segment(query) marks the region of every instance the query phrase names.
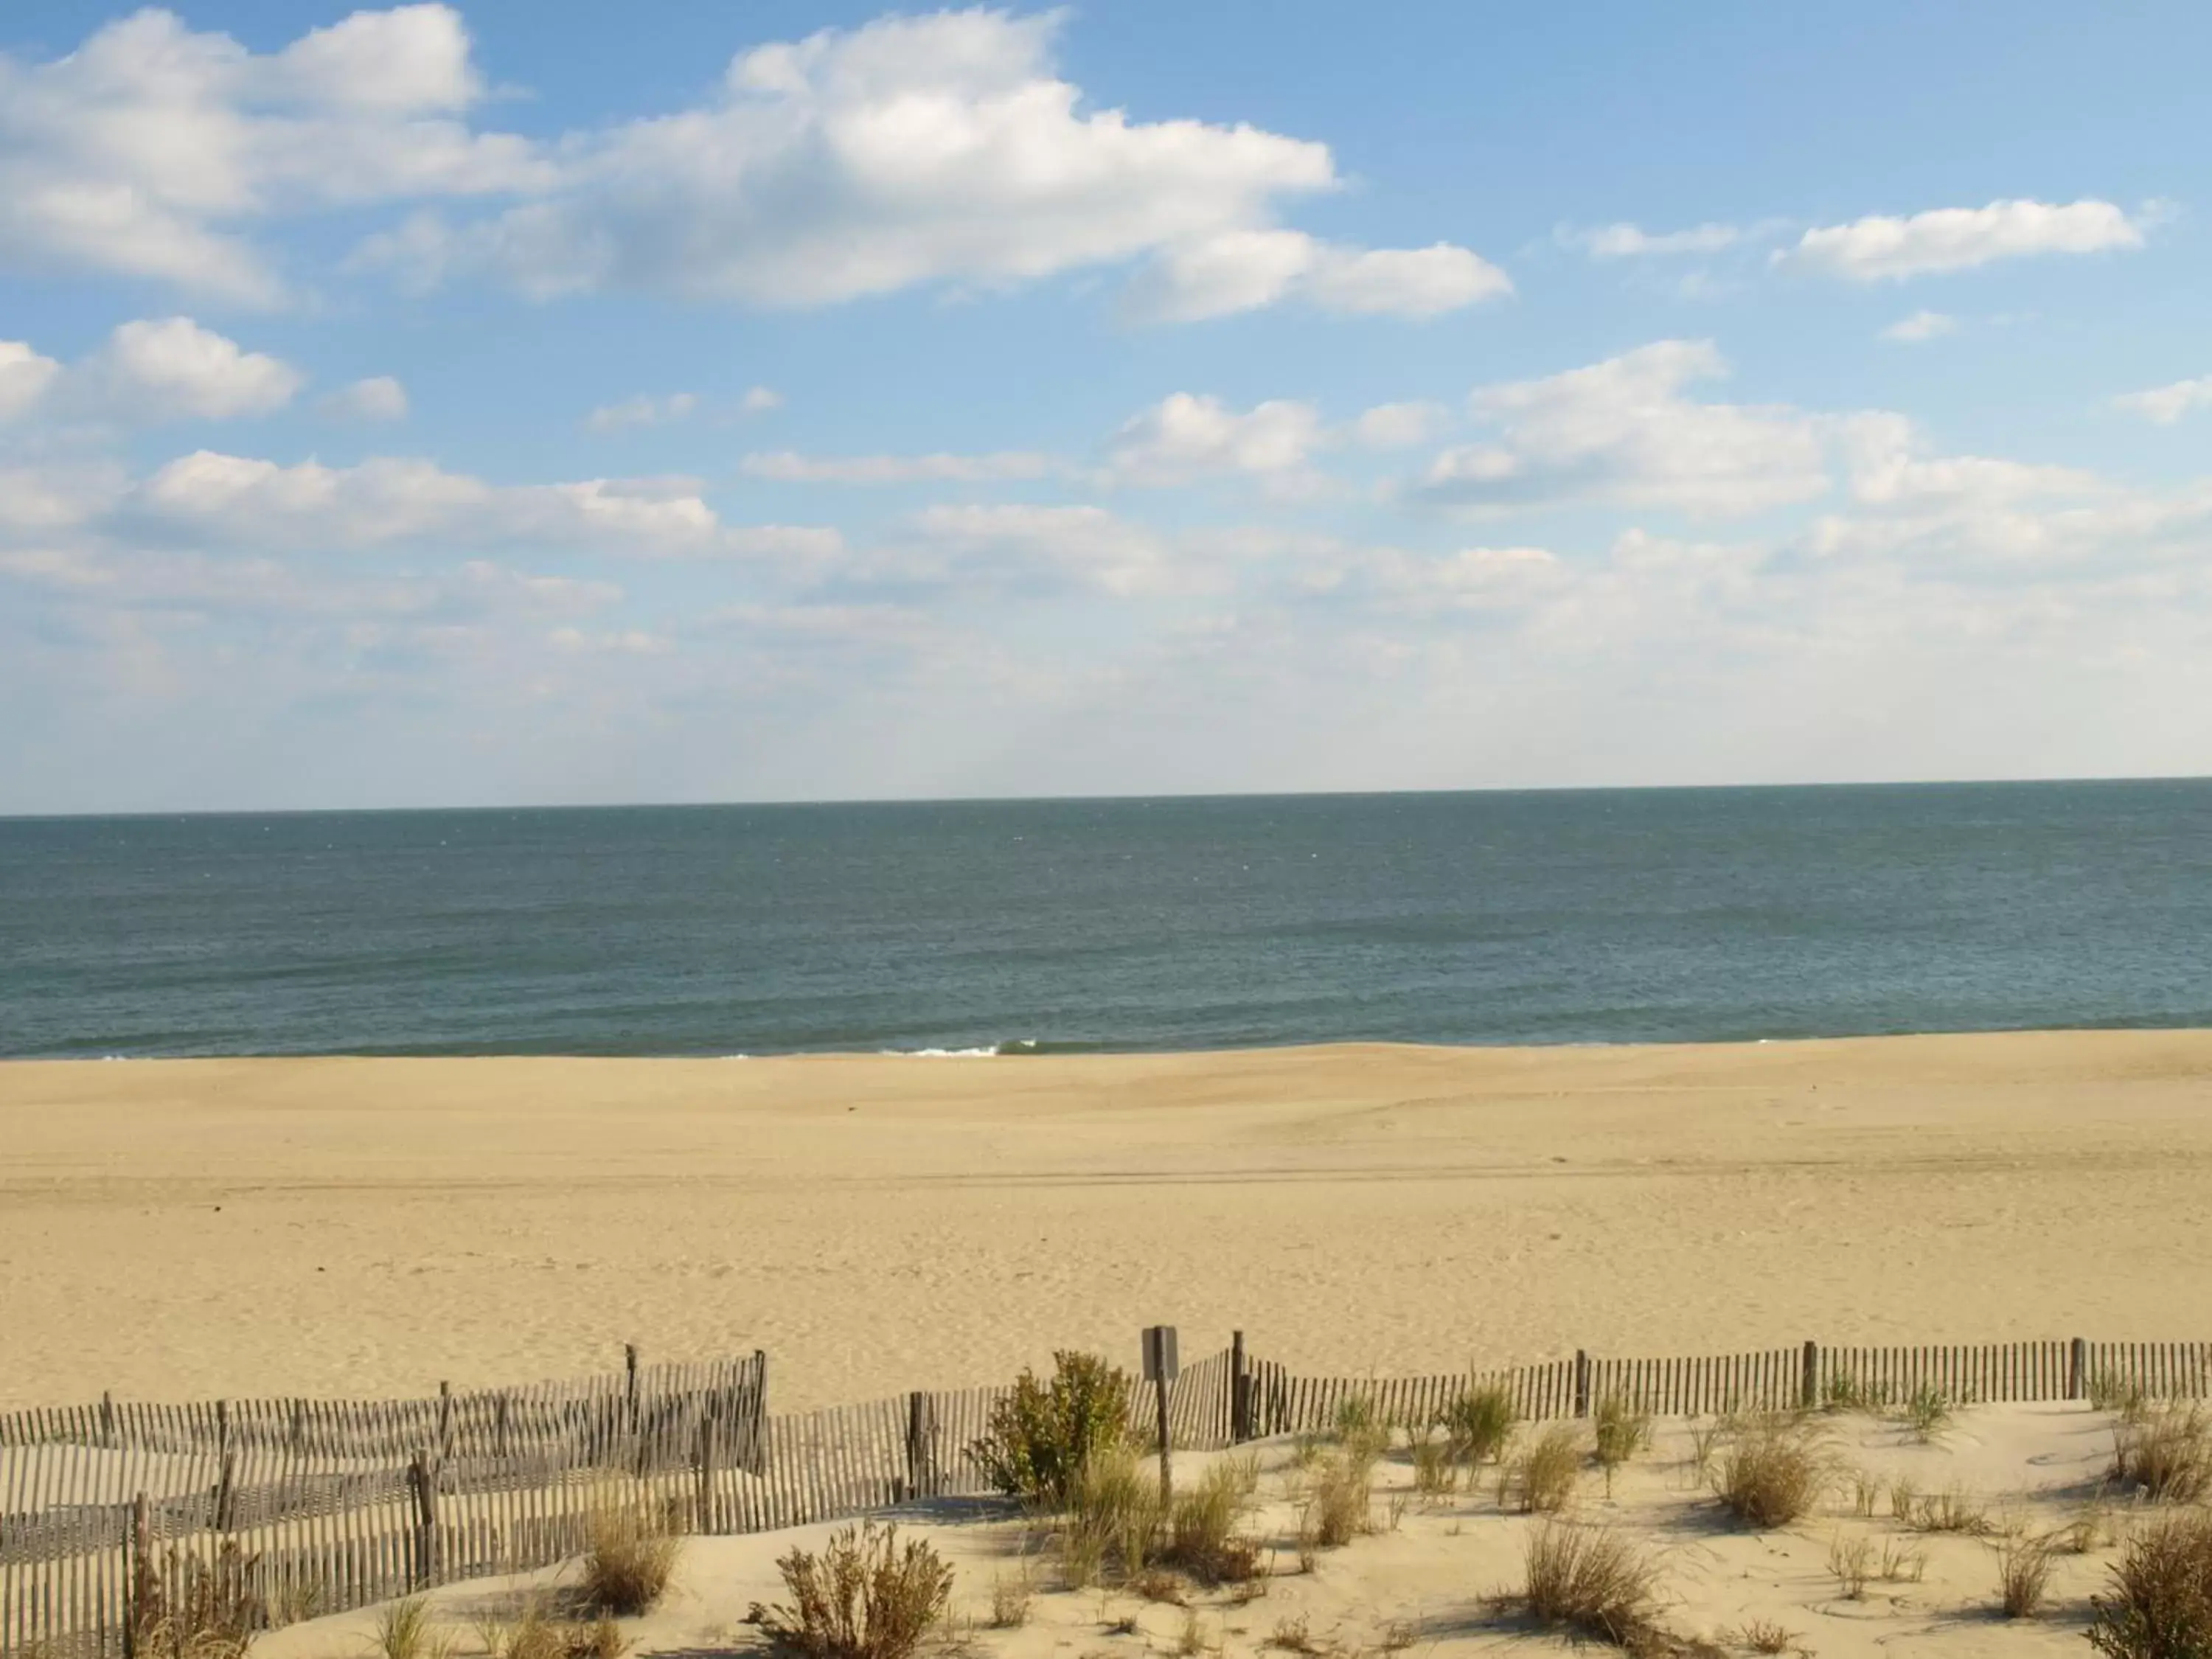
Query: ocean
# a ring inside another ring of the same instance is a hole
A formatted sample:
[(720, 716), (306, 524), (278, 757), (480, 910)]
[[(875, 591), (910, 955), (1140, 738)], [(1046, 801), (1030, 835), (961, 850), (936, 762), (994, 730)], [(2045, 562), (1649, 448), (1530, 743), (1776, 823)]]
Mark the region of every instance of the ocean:
[(333, 1053), (752, 1055), (794, 1051), (1167, 1050), (1363, 1039), (1450, 1043), (1607, 1043), (2023, 1028), (2212, 1025), (2212, 781), (0, 819), (0, 1054), (11, 1057)]

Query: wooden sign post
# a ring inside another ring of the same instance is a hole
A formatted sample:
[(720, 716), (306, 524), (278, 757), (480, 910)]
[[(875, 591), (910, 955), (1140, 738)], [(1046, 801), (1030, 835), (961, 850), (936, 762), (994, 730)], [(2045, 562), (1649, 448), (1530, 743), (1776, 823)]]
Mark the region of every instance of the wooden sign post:
[(1155, 1384), (1156, 1391), (1161, 1495), (1164, 1505), (1171, 1499), (1171, 1437), (1169, 1406), (1170, 1388), (1179, 1372), (1176, 1328), (1170, 1326), (1146, 1327), (1142, 1334), (1143, 1379)]

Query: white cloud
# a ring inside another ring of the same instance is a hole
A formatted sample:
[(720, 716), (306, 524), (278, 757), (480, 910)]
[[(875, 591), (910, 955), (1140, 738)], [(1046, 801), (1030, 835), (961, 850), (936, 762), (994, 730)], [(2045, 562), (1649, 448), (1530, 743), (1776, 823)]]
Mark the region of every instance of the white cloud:
[(1788, 407), (1698, 403), (1683, 395), (1691, 382), (1726, 375), (1728, 366), (1711, 341), (1664, 341), (1555, 377), (1482, 388), (1471, 399), (1475, 413), (1498, 426), (1497, 441), (1449, 449), (1437, 458), (1419, 488), (1428, 499), (1450, 504), (1505, 507), (1587, 501), (1634, 507), (1667, 507), (1712, 517), (1744, 514), (1810, 499), (1828, 489), (1821, 431), (1814, 418)]
[(25, 342), (0, 341), (0, 421), (14, 419), (26, 414), (45, 398), (63, 371), (60, 363), (39, 354)]
[(1464, 248), (1367, 251), (1325, 244), (1275, 224), (1283, 201), (1337, 186), (1328, 147), (1255, 129), (1081, 109), (1081, 93), (1053, 70), (1057, 14), (1029, 17), (974, 10), (893, 18), (751, 50), (732, 61), (716, 103), (566, 140), (556, 180), (532, 199), (492, 217), (456, 224), (427, 216), (368, 243), (361, 256), (428, 285), (455, 271), (485, 271), (537, 296), (628, 289), (773, 307), (817, 306), (931, 283), (1013, 284), (1091, 267), (1152, 259), (1155, 315), (1189, 318), (1247, 309), (1294, 295), (1329, 309), (1422, 316), (1507, 289), (1504, 276)]
[(1522, 608), (1556, 592), (1572, 581), (1572, 572), (1549, 550), (1529, 546), (1486, 547), (1477, 546), (1433, 556), (1393, 547), (1352, 547), (1313, 562), (1293, 574), (1292, 587), (1300, 593), (1364, 605), (1387, 613), (1423, 617), (1460, 612), (1503, 611)]
[(1830, 275), (1865, 281), (1959, 270), (2008, 258), (2053, 252), (2081, 253), (2142, 246), (2142, 229), (2119, 208), (2106, 201), (2085, 200), (2062, 205), (2016, 198), (1997, 201), (1978, 209), (1939, 209), (1905, 217), (1872, 216), (1843, 225), (1808, 229), (1788, 258), (1793, 262)]
[(1165, 537), (1095, 506), (942, 505), (927, 508), (913, 520), (920, 542), (884, 567), (882, 573), (968, 588), (988, 582), (1024, 591), (1073, 585), (1125, 598), (1182, 592), (1208, 585), (1205, 571), (1183, 564)]
[(769, 412), (781, 407), (785, 400), (779, 392), (763, 385), (757, 385), (746, 390), (740, 401), (741, 410), (748, 415)]
[(359, 380), (318, 400), (317, 408), (328, 419), (363, 422), (386, 422), (404, 420), (409, 411), (409, 400), (403, 384), (393, 376), (378, 376)]
[(843, 546), (836, 531), (802, 526), (726, 525), (689, 479), (599, 479), (537, 485), (495, 485), (422, 459), (374, 458), (351, 467), (331, 467), (312, 460), (292, 465), (202, 450), (170, 462), (138, 484), (121, 505), (122, 518), (140, 532), (216, 547), (343, 550), (487, 543), (571, 545), (637, 556), (757, 558), (799, 563), (836, 556)]
[(1172, 485), (1208, 476), (1238, 474), (1288, 480), (1303, 473), (1312, 453), (1326, 441), (1320, 415), (1313, 404), (1289, 400), (1267, 400), (1239, 415), (1214, 398), (1177, 392), (1129, 420), (1109, 446), (1109, 474), (1115, 482), (1142, 486)]
[(1152, 321), (1192, 321), (1255, 309), (1289, 300), (1346, 314), (1386, 314), (1420, 319), (1513, 293), (1511, 282), (1503, 271), (1468, 250), (1443, 243), (1422, 249), (1363, 251), (1328, 243), (1294, 230), (1240, 228), (1167, 249), (1130, 291), (1132, 313)]
[(216, 420), (268, 413), (288, 404), (306, 378), (289, 365), (265, 354), (244, 351), (237, 343), (181, 316), (164, 319), (132, 321), (116, 327), (104, 348), (76, 371), (100, 406), (143, 419), (191, 418)]
[(840, 457), (817, 457), (785, 451), (746, 454), (740, 465), (744, 476), (775, 482), (876, 485), (926, 482), (981, 482), (1039, 478), (1056, 470), (1051, 457), (1029, 452), (1001, 452), (969, 455), (948, 453)]
[(2172, 425), (2197, 409), (2212, 408), (2212, 374), (2179, 381), (2160, 387), (2117, 397), (2112, 400), (2115, 407), (2140, 416), (2156, 424)]
[(1954, 332), (1957, 325), (1955, 319), (1945, 313), (1923, 308), (1883, 328), (1880, 332), (1880, 338), (1895, 343), (1923, 343)]
[(1564, 228), (1558, 234), (1561, 243), (1582, 247), (1595, 259), (1716, 252), (1735, 246), (1751, 234), (1740, 227), (1724, 223), (1707, 223), (1675, 232), (1651, 233), (1626, 222), (1580, 231)]
[(675, 423), (690, 418), (698, 409), (701, 398), (690, 392), (679, 392), (659, 398), (641, 395), (615, 404), (601, 406), (592, 410), (585, 423), (591, 431), (604, 433)]
[(1448, 412), (1440, 405), (1431, 402), (1415, 401), (1376, 405), (1362, 412), (1352, 424), (1354, 441), (1370, 449), (1391, 449), (1417, 446), (1433, 438), (1444, 423)]
[(101, 27), (66, 57), (31, 64), (0, 53), (0, 260), (23, 269), (86, 269), (160, 280), (240, 303), (276, 304), (288, 295), (283, 276), (240, 228), (283, 211), (513, 189), (547, 182), (551, 174), (525, 139), (471, 131), (460, 115), (480, 92), (460, 15), (448, 6), (430, 4), (356, 14), (271, 54), (253, 54), (223, 33), (191, 32), (171, 12), (149, 9)]

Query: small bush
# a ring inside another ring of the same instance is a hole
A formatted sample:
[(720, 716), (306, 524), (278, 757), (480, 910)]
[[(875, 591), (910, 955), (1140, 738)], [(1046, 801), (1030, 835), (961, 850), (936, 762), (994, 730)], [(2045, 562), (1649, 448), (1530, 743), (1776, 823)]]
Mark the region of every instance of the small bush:
[(896, 1526), (880, 1528), (872, 1522), (834, 1532), (820, 1555), (794, 1547), (777, 1562), (792, 1601), (772, 1607), (755, 1606), (750, 1615), (779, 1647), (804, 1659), (908, 1659), (949, 1606), (954, 1574), (928, 1543), (915, 1540), (899, 1548)]
[(1455, 1457), (1452, 1442), (1432, 1431), (1414, 1436), (1410, 1444), (1415, 1491), (1422, 1496), (1434, 1498), (1449, 1494), (1456, 1490), (1460, 1477), (1460, 1461)]
[(2051, 1567), (2052, 1545), (2046, 1538), (2012, 1538), (1997, 1547), (2000, 1609), (2007, 1618), (2021, 1619), (2036, 1617), (2044, 1605)]
[(2132, 1538), (2114, 1568), (2108, 1594), (2093, 1598), (2094, 1621), (2087, 1637), (2094, 1648), (2111, 1659), (2198, 1659), (2212, 1651), (2212, 1514), (2193, 1511), (2172, 1517)]
[(1311, 1634), (1310, 1616), (1304, 1614), (1281, 1620), (1264, 1645), (1286, 1652), (1301, 1655), (1316, 1655), (1322, 1651), (1322, 1646)]
[(1194, 1487), (1176, 1496), (1168, 1521), (1167, 1560), (1204, 1584), (1246, 1582), (1258, 1573), (1260, 1545), (1237, 1533), (1250, 1491), (1245, 1471), (1237, 1460), (1223, 1460), (1208, 1468)]
[(1635, 1407), (1619, 1395), (1608, 1395), (1598, 1402), (1593, 1420), (1595, 1459), (1610, 1480), (1612, 1471), (1649, 1445), (1652, 1432), (1652, 1414)]
[(1787, 1419), (1770, 1418), (1754, 1425), (1728, 1449), (1714, 1477), (1714, 1487), (1720, 1502), (1737, 1520), (1762, 1528), (1784, 1526), (1813, 1510), (1827, 1485), (1830, 1473), (1827, 1460), (1808, 1434)]
[(1900, 1475), (1893, 1479), (1888, 1488), (1890, 1511), (1893, 1517), (1902, 1522), (1910, 1522), (1918, 1501), (1918, 1489), (1916, 1482), (1908, 1476)]
[(1549, 1521), (1533, 1533), (1527, 1546), (1525, 1601), (1531, 1615), (1547, 1625), (1571, 1631), (1577, 1635), (1626, 1647), (1646, 1637), (1653, 1630), (1656, 1572), (1648, 1558), (1625, 1535), (1610, 1530)]
[(1724, 1632), (1723, 1638), (1757, 1654), (1773, 1656), (1808, 1652), (1802, 1645), (1802, 1636), (1776, 1622), (1768, 1620), (1752, 1620), (1731, 1632)]
[(2212, 1490), (2212, 1426), (2198, 1405), (2192, 1403), (2148, 1410), (2134, 1422), (2124, 1422), (2115, 1430), (2114, 1478), (2124, 1487), (2134, 1487), (2155, 1502), (2196, 1503)]
[(1580, 1434), (1570, 1425), (1559, 1424), (1548, 1428), (1501, 1467), (1498, 1490), (1500, 1506), (1515, 1512), (1553, 1514), (1565, 1508), (1572, 1498), (1583, 1463), (1583, 1449)]
[(1016, 1629), (1026, 1625), (1030, 1616), (1034, 1583), (1026, 1566), (1012, 1577), (1001, 1572), (994, 1576), (989, 1623), (994, 1629)]
[(1517, 1417), (1510, 1395), (1502, 1386), (1488, 1385), (1472, 1388), (1445, 1408), (1439, 1419), (1456, 1461), (1474, 1465), (1500, 1459), (1516, 1429)]
[(1927, 1558), (1924, 1551), (1911, 1544), (1893, 1540), (1884, 1540), (1876, 1573), (1885, 1582), (1921, 1582), (1925, 1574)]
[(641, 1509), (603, 1511), (592, 1517), (582, 1570), (582, 1587), (585, 1601), (596, 1608), (626, 1616), (644, 1613), (658, 1601), (672, 1577), (681, 1542), (664, 1520)]
[(438, 1630), (433, 1621), (428, 1602), (421, 1597), (410, 1597), (387, 1605), (379, 1613), (374, 1628), (374, 1646), (379, 1659), (448, 1659), (455, 1646), (450, 1636)]
[(1050, 1382), (1041, 1382), (1025, 1368), (1011, 1395), (994, 1405), (987, 1433), (968, 1448), (968, 1455), (996, 1489), (1054, 1510), (1066, 1509), (1078, 1477), (1094, 1455), (1128, 1438), (1127, 1376), (1097, 1356), (1060, 1351)]
[[(549, 1620), (543, 1601), (533, 1596), (524, 1603), (519, 1616), (510, 1620), (494, 1617), (478, 1623), (477, 1631), (486, 1659), (621, 1659), (629, 1646), (612, 1618), (604, 1614), (586, 1626)], [(441, 1651), (451, 1653), (451, 1644), (446, 1644)]]
[(170, 1551), (166, 1571), (157, 1571), (150, 1562), (140, 1561), (132, 1586), (131, 1615), (133, 1652), (144, 1659), (242, 1659), (255, 1634), (266, 1622), (265, 1610), (250, 1586), (259, 1557), (246, 1555), (234, 1541), (223, 1544), (211, 1560), (194, 1553)]

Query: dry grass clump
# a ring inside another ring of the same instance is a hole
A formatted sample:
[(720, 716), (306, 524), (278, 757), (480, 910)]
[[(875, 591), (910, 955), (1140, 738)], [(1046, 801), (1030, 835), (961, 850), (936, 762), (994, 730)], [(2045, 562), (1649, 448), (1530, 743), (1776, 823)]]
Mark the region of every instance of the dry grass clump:
[(2149, 1407), (2148, 1396), (2140, 1383), (2110, 1371), (2100, 1372), (2090, 1378), (2087, 1386), (2088, 1401), (2093, 1409), (2116, 1413), (2125, 1421), (2132, 1422), (2143, 1415)]
[(805, 1659), (908, 1659), (949, 1606), (954, 1574), (928, 1543), (915, 1540), (899, 1548), (896, 1526), (881, 1528), (871, 1522), (834, 1532), (820, 1555), (794, 1547), (777, 1562), (792, 1601), (772, 1607), (755, 1605), (750, 1616), (779, 1648)]
[(2055, 1547), (2048, 1538), (2014, 1537), (1999, 1545), (1996, 1552), (1999, 1583), (1999, 1606), (2004, 1616), (2010, 1619), (2033, 1618), (2042, 1610), (2046, 1596)]
[(2116, 1426), (2113, 1476), (2122, 1486), (2137, 1489), (2154, 1502), (2197, 1503), (2212, 1491), (2212, 1427), (2200, 1406), (2192, 1402), (2146, 1409), (2138, 1418)]
[(1718, 1501), (1739, 1521), (1760, 1528), (1780, 1527), (1802, 1517), (1815, 1507), (1832, 1477), (1830, 1461), (1814, 1437), (1802, 1425), (1785, 1417), (1769, 1417), (1753, 1423), (1728, 1447), (1712, 1479)]
[(638, 1508), (603, 1511), (592, 1517), (587, 1549), (583, 1559), (581, 1586), (584, 1598), (593, 1607), (626, 1616), (644, 1613), (658, 1601), (672, 1577), (681, 1543), (665, 1517)]
[(1501, 1506), (1514, 1512), (1553, 1514), (1565, 1508), (1573, 1497), (1584, 1455), (1581, 1436), (1572, 1425), (1559, 1424), (1548, 1428), (1501, 1466), (1498, 1495)]
[(1837, 1580), (1840, 1595), (1846, 1600), (1862, 1600), (1873, 1570), (1873, 1539), (1863, 1534), (1849, 1535), (1839, 1533), (1832, 1538), (1827, 1557), (1828, 1570)]
[(2113, 1570), (2108, 1594), (2091, 1599), (2095, 1618), (2087, 1635), (2092, 1646), (2109, 1659), (2198, 1659), (2212, 1651), (2212, 1513), (2192, 1511), (2168, 1517), (2131, 1539)]
[(1939, 1492), (1919, 1495), (1897, 1513), (1899, 1518), (1916, 1532), (1983, 1536), (1993, 1530), (1985, 1504), (1965, 1488), (1953, 1486)]
[(1936, 1438), (1951, 1422), (1952, 1407), (1947, 1397), (1932, 1385), (1923, 1382), (1907, 1398), (1900, 1414), (1917, 1439), (1924, 1443)]
[(1527, 1545), (1524, 1601), (1529, 1613), (1546, 1625), (1624, 1648), (1645, 1642), (1656, 1630), (1656, 1571), (1650, 1559), (1626, 1535), (1609, 1529), (1548, 1521), (1533, 1532)]
[(170, 1550), (165, 1571), (156, 1571), (150, 1562), (139, 1562), (131, 1586), (130, 1632), (133, 1653), (142, 1659), (242, 1659), (256, 1632), (266, 1625), (266, 1611), (250, 1583), (259, 1557), (247, 1555), (234, 1542), (226, 1542), (211, 1560), (193, 1553)]
[(1123, 1443), (1127, 1437), (1128, 1382), (1123, 1373), (1097, 1356), (1063, 1351), (1055, 1353), (1054, 1376), (1042, 1382), (1025, 1368), (1011, 1394), (994, 1406), (986, 1434), (968, 1448), (967, 1455), (997, 1490), (1055, 1511), (1066, 1509), (1079, 1476), (1094, 1456)]
[(1753, 1620), (1720, 1635), (1723, 1641), (1760, 1655), (1810, 1654), (1811, 1650), (1804, 1647), (1802, 1636), (1774, 1621), (1769, 1620)]
[(449, 1659), (456, 1646), (451, 1634), (438, 1628), (432, 1619), (428, 1601), (420, 1597), (410, 1597), (386, 1605), (378, 1615), (372, 1640), (373, 1652), (380, 1659)]
[(1099, 1581), (1110, 1563), (1126, 1577), (1142, 1572), (1153, 1559), (1164, 1516), (1158, 1484), (1126, 1443), (1095, 1450), (1073, 1478), (1066, 1499), (1067, 1519), (1060, 1540), (1063, 1567), (1071, 1587), (1080, 1588)]
[(1206, 1585), (1249, 1582), (1260, 1572), (1260, 1545), (1237, 1530), (1257, 1485), (1256, 1466), (1249, 1459), (1224, 1458), (1208, 1468), (1192, 1488), (1176, 1496), (1167, 1520), (1166, 1560)]
[(1446, 1407), (1438, 1419), (1455, 1461), (1474, 1466), (1501, 1458), (1515, 1431), (1518, 1418), (1510, 1393), (1499, 1385), (1473, 1387)]
[(1654, 1422), (1650, 1413), (1636, 1407), (1619, 1395), (1608, 1395), (1598, 1402), (1593, 1419), (1594, 1457), (1605, 1472), (1609, 1492), (1613, 1469), (1628, 1462), (1638, 1451), (1650, 1446)]
[(1456, 1491), (1461, 1475), (1461, 1460), (1455, 1455), (1455, 1446), (1449, 1437), (1432, 1430), (1413, 1436), (1410, 1445), (1415, 1492), (1426, 1498), (1445, 1496)]
[(1372, 1511), (1374, 1459), (1359, 1455), (1364, 1449), (1348, 1446), (1336, 1455), (1323, 1461), (1317, 1468), (1307, 1493), (1300, 1529), (1302, 1547), (1339, 1547), (1376, 1529)]
[(989, 1617), (991, 1629), (1012, 1629), (1024, 1626), (1030, 1619), (1034, 1582), (1026, 1564), (1018, 1573), (1010, 1576), (1003, 1572), (994, 1574)]

